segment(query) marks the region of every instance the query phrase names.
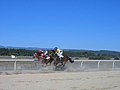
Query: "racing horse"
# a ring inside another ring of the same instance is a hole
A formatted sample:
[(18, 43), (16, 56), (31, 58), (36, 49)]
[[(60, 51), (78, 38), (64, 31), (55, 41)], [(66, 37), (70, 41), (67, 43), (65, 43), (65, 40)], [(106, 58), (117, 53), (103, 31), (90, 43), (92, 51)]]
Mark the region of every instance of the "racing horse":
[(59, 58), (58, 55), (54, 63), (55, 67), (56, 65), (56, 70), (63, 70), (67, 62), (70, 61), (72, 63), (74, 63), (74, 59), (73, 61), (68, 55), (64, 54), (63, 56), (65, 56), (63, 58)]
[(35, 54), (33, 56), (34, 60), (38, 62), (41, 61), (42, 63), (47, 65), (48, 64), (52, 65), (50, 64), (53, 62), (54, 58), (54, 52), (55, 54), (54, 50), (48, 50), (46, 55), (50, 57), (48, 59), (44, 58), (42, 58), (39, 56)]
[[(47, 55), (51, 57), (53, 59), (49, 60), (48, 64), (49, 63), (51, 63), (52, 61), (56, 69), (58, 70), (59, 69), (63, 69), (67, 62), (70, 61), (72, 63), (75, 61), (71, 59), (68, 55), (64, 54), (62, 55), (65, 57), (61, 58), (57, 55), (56, 56), (55, 50), (49, 50)], [(54, 61), (55, 62), (53, 62), (53, 61)]]

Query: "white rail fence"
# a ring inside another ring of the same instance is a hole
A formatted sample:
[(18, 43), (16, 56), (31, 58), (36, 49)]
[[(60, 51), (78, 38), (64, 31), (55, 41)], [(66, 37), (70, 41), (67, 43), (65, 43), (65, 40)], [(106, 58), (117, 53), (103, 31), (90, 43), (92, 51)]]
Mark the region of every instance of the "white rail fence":
[(21, 70), (23, 70), (27, 67), (30, 69), (28, 70), (32, 70), (33, 66), (32, 68), (33, 65), (35, 69), (36, 65), (36, 64), (33, 59), (0, 59), (0, 71), (11, 70), (15, 70), (13, 71), (19, 70), (23, 67), (25, 67), (25, 68)]
[[(40, 67), (38, 62), (34, 62), (34, 60), (32, 59), (0, 59), (0, 71), (11, 70), (15, 70), (13, 71), (20, 70), (39, 70)], [(74, 59), (75, 63), (69, 65), (73, 65), (69, 67), (79, 67), (81, 70), (82, 68), (86, 69), (86, 67), (89, 68), (91, 67), (99, 70), (102, 68), (109, 68), (113, 70), (116, 69), (120, 69), (120, 60), (75, 60)]]
[[(102, 67), (101, 63), (103, 63), (108, 62), (106, 63), (110, 62), (109, 66), (112, 66), (109, 68), (115, 69), (116, 62), (118, 64), (117, 67), (118, 68), (120, 68), (120, 60), (75, 60), (75, 62), (80, 62), (80, 67), (83, 68), (84, 67), (84, 63), (89, 62), (87, 63), (92, 62), (92, 63), (95, 62), (97, 63), (97, 67), (96, 67), (99, 71), (100, 67)], [(107, 68), (107, 65), (106, 66)]]

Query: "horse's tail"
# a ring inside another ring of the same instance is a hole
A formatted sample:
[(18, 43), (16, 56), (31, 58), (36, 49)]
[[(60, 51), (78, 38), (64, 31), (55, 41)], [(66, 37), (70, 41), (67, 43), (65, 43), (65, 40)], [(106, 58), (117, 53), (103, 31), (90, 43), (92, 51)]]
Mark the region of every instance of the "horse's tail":
[(72, 63), (74, 63), (74, 59), (73, 61), (69, 56), (69, 61)]

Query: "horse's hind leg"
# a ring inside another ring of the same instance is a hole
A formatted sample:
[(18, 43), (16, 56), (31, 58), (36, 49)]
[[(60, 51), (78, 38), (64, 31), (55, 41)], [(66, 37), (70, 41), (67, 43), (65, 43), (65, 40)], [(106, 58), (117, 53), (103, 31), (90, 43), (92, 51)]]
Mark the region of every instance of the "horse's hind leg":
[(69, 59), (69, 60), (72, 64), (74, 61), (70, 58)]

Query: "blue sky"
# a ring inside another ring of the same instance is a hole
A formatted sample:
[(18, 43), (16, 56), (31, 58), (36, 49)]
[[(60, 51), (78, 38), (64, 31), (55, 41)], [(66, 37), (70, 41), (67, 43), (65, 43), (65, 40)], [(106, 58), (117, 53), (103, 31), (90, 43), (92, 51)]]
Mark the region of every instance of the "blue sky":
[(54, 48), (55, 46), (59, 47), (63, 49), (79, 49), (100, 50), (111, 50), (120, 51), (120, 1), (118, 0), (0, 0), (0, 45), (9, 46), (30, 47)]

